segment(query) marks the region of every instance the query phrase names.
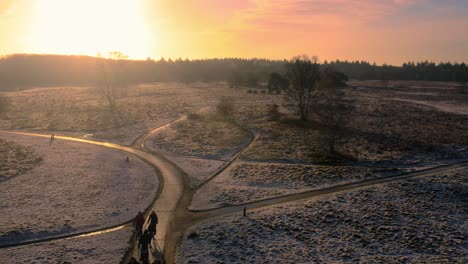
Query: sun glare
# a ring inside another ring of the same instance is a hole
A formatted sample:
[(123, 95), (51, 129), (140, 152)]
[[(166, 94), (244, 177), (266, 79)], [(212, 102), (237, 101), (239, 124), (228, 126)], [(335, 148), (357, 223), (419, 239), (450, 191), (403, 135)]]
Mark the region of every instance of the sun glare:
[(105, 55), (112, 51), (120, 51), (132, 58), (139, 59), (145, 58), (150, 55), (151, 40), (149, 31), (143, 14), (143, 5), (142, 0), (35, 0), (34, 15), (29, 40), (30, 49), (37, 53), (72, 54), (95, 55), (99, 53)]

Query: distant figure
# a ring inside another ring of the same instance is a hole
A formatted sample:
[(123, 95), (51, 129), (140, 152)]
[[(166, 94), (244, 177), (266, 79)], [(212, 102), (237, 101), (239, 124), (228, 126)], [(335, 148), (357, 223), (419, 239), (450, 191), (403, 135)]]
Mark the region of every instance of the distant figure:
[(128, 263), (129, 264), (140, 264), (133, 256)]
[(156, 227), (158, 223), (158, 218), (155, 212), (153, 211), (150, 216), (149, 220), (149, 224), (148, 231), (151, 238), (152, 240), (156, 234)]
[(134, 220), (134, 224), (137, 232), (137, 238), (139, 238), (142, 234), (142, 230), (145, 220), (142, 212), (140, 210)]
[(51, 145), (53, 142), (55, 138), (54, 132), (53, 131), (50, 137), (49, 145)]
[(138, 245), (140, 249), (140, 261), (143, 263), (148, 263), (149, 259), (149, 245), (151, 241), (151, 238), (149, 234), (148, 230), (145, 230), (141, 237), (140, 237)]
[(130, 162), (130, 158), (127, 156), (125, 159), (126, 162)]

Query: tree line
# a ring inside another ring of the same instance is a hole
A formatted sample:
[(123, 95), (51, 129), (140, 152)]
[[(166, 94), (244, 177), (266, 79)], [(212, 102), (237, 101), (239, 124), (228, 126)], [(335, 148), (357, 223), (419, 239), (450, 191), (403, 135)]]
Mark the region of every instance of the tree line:
[[(266, 83), (272, 72), (286, 75), (285, 66), (288, 60), (248, 59), (233, 58), (196, 60), (178, 59), (174, 60), (162, 58), (158, 60), (119, 60), (120, 73), (122, 78), (129, 84), (153, 82), (206, 82), (227, 81), (232, 87), (245, 86), (253, 87), (261, 83)], [(42, 55), (10, 55), (0, 59), (0, 90), (11, 90), (45, 86), (94, 86), (102, 73), (100, 69), (102, 63), (111, 60), (86, 56)], [(457, 63), (411, 62), (406, 63), (401, 66), (383, 65), (379, 66), (365, 61), (357, 61), (351, 62), (338, 60), (329, 62), (325, 61), (320, 65), (332, 68), (345, 74), (352, 79), (401, 80), (448, 81), (468, 82), (468, 68), (465, 63)]]

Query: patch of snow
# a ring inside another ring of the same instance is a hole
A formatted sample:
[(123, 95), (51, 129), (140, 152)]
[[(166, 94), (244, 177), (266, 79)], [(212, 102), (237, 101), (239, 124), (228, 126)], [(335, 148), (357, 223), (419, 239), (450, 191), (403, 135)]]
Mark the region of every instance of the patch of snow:
[(23, 246), (11, 248), (0, 249), (0, 258), (3, 263), (28, 263), (32, 264), (55, 263), (87, 263), (91, 264), (110, 263), (117, 263), (121, 262), (130, 245), (128, 244), (133, 233), (133, 228), (128, 227), (119, 230), (103, 234), (85, 237), (77, 237)]
[[(2, 216), (0, 218), (0, 244), (12, 243), (34, 239), (40, 239), (60, 235), (99, 229), (119, 224), (131, 220), (138, 212), (147, 208), (152, 202), (159, 184), (158, 179), (153, 168), (141, 160), (127, 153), (94, 145), (55, 139), (51, 144), (49, 139), (2, 133), (2, 138), (30, 147), (44, 159), (40, 164), (24, 174), (0, 183), (0, 196)], [(126, 156), (130, 156), (130, 162), (125, 162)]]
[(468, 168), (464, 167), (420, 178), (349, 191), (248, 211), (247, 218), (239, 215), (224, 216), (200, 223), (190, 228), (185, 232), (177, 252), (176, 263), (380, 263), (466, 263), (468, 252), (465, 241), (468, 219), (466, 212), (466, 201), (468, 186)]
[(432, 101), (416, 100), (402, 99), (398, 98), (393, 100), (408, 102), (429, 106), (433, 107), (439, 110), (444, 112), (460, 114), (464, 115), (468, 115), (468, 104), (463, 105), (459, 104), (454, 104), (454, 102), (448, 101)]
[(215, 172), (221, 168), (226, 162), (224, 161), (200, 158), (184, 156), (169, 155), (165, 155), (165, 157), (174, 163), (179, 167), (191, 177), (191, 182), (192, 186), (196, 186), (205, 180)]
[(234, 162), (230, 167), (196, 192), (189, 208), (197, 210), (219, 207), (221, 205), (232, 204), (238, 204), (289, 194), (319, 189), (335, 185), (353, 182), (366, 179), (399, 174), (403, 172), (408, 172), (413, 170), (413, 168), (407, 168), (403, 169), (395, 168), (379, 168), (344, 166), (330, 166), (287, 164), (278, 164), (243, 162)]

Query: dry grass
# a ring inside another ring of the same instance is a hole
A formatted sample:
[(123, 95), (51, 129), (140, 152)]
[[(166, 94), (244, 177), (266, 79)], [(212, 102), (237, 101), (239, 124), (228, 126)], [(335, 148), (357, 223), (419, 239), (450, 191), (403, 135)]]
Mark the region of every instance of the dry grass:
[[(353, 101), (354, 108), (346, 117), (346, 127), (337, 143), (337, 150), (346, 157), (368, 163), (391, 163), (395, 165), (406, 165), (448, 159), (458, 159), (468, 157), (468, 127), (467, 116), (455, 112), (441, 111), (441, 109), (415, 103), (395, 100), (408, 97), (414, 100), (427, 98), (426, 94), (417, 94), (430, 89), (432, 104), (439, 97), (447, 105), (452, 104), (457, 106), (456, 110), (462, 109), (468, 110), (468, 97), (461, 98), (449, 84), (441, 83), (409, 82), (406, 87), (404, 82), (398, 82), (398, 88), (383, 88), (374, 82), (369, 82), (366, 89), (348, 88), (346, 94), (348, 99)], [(270, 121), (267, 114), (267, 107), (258, 107), (257, 114), (244, 121), (247, 126), (260, 132), (261, 136), (244, 155), (244, 159), (254, 161), (306, 162), (323, 163), (326, 152), (326, 144), (318, 125), (313, 122), (307, 125), (294, 121), (293, 116), (285, 108), (281, 109), (283, 121), (275, 122)], [(414, 95), (400, 94), (400, 90), (415, 91)]]
[(467, 169), (457, 169), (442, 174), (424, 178), (416, 178), (407, 181), (334, 194), (304, 201), (300, 201), (249, 211), (246, 218), (240, 214), (222, 217), (195, 225), (186, 231), (180, 244), (177, 258), (177, 262), (220, 263), (374, 263), (465, 263), (468, 250), (464, 241), (467, 217), (466, 215)]
[(25, 172), (31, 169), (36, 165), (42, 161), (42, 158), (29, 147), (24, 146), (16, 144), (12, 142), (0, 139), (0, 180), (8, 179), (9, 178), (20, 175)]
[(247, 141), (249, 134), (237, 125), (227, 120), (217, 112), (205, 112), (189, 115), (188, 118), (178, 122), (163, 130), (150, 139), (153, 148), (161, 150), (165, 152), (180, 155), (196, 156), (201, 157), (223, 158), (234, 153)]
[[(111, 113), (102, 98), (91, 88), (46, 88), (8, 93), (12, 103), (10, 109), (0, 121), (0, 129), (55, 130), (78, 134), (91, 134), (95, 138), (128, 144), (141, 133), (198, 109), (215, 106), (222, 96), (234, 98), (234, 119), (250, 129), (260, 133), (260, 137), (246, 153), (243, 158), (249, 160), (323, 163), (326, 152), (324, 137), (316, 125), (305, 127), (293, 121), (294, 115), (284, 107), (280, 107), (281, 120), (272, 122), (268, 114), (271, 104), (282, 105), (282, 95), (249, 94), (244, 89), (229, 89), (225, 83), (198, 83), (189, 85), (174, 83), (156, 83), (132, 87), (126, 97), (118, 102), (118, 113)], [(392, 162), (398, 164), (418, 163), (423, 159), (432, 161), (451, 158), (462, 158), (466, 156), (458, 149), (467, 147), (468, 125), (467, 116), (450, 112), (453, 105), (460, 112), (468, 110), (468, 96), (457, 93), (455, 84), (431, 82), (405, 82), (353, 81), (354, 88), (347, 89), (347, 97), (353, 100), (356, 107), (348, 117), (347, 127), (337, 145), (337, 151), (347, 157), (365, 162)], [(171, 135), (169, 140), (163, 139), (164, 149), (188, 154), (211, 155), (217, 151), (209, 147), (226, 142), (226, 138), (237, 138), (236, 132), (218, 122), (206, 122), (202, 119), (198, 126), (193, 122), (179, 124), (177, 135)], [(203, 130), (207, 131), (190, 135), (190, 129)], [(438, 108), (424, 105), (420, 102), (444, 106)], [(200, 142), (193, 145), (183, 143), (184, 138), (192, 142)], [(228, 139), (227, 149), (235, 148)], [(199, 148), (197, 145), (206, 144), (207, 148)], [(233, 139), (232, 144), (242, 143)]]

